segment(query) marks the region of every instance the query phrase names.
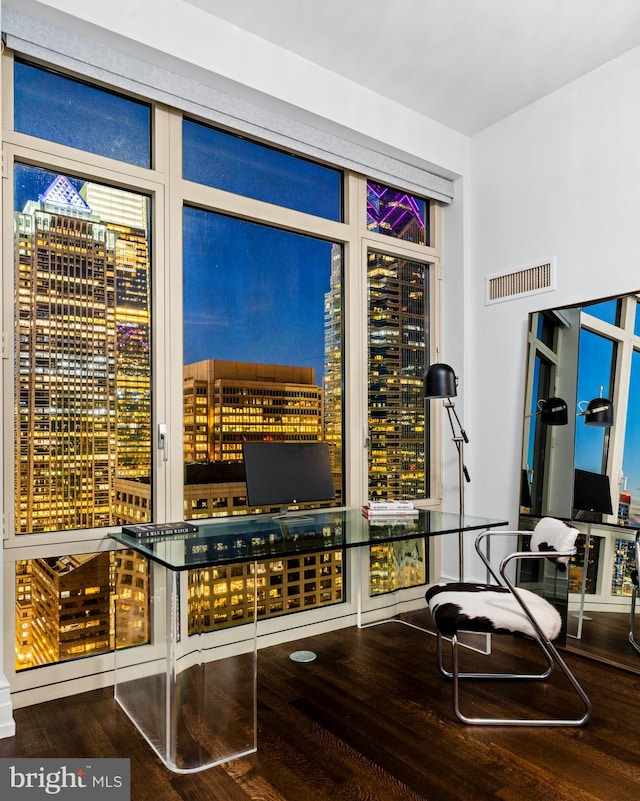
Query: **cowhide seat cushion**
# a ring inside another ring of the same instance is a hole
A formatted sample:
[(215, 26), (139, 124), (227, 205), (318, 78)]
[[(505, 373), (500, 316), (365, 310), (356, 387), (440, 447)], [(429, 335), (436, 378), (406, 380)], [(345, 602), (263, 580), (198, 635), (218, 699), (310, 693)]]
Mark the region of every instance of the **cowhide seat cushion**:
[[(426, 591), (426, 599), (439, 632), (447, 637), (460, 631), (537, 636), (533, 626), (514, 596), (506, 587), (466, 582), (464, 583), (447, 583), (431, 585)], [(524, 589), (518, 589), (518, 592), (547, 637), (552, 641), (561, 632), (561, 619), (557, 610), (544, 599), (532, 592)]]

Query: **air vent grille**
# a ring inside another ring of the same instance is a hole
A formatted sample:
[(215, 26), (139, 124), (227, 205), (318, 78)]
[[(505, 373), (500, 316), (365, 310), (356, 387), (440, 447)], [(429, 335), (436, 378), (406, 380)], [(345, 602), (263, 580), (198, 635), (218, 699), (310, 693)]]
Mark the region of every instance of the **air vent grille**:
[(527, 295), (550, 291), (555, 289), (555, 265), (553, 259), (545, 262), (509, 273), (487, 277), (486, 282), (486, 303), (489, 304), (508, 300)]

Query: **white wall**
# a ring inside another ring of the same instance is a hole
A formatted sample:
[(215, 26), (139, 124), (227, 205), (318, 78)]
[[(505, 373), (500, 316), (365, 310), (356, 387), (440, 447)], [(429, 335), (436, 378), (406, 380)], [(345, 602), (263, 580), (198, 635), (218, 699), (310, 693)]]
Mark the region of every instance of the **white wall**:
[[(640, 289), (638, 234), (640, 214), (640, 105), (640, 49), (635, 49), (472, 138), (472, 187), (467, 292), (470, 337), (465, 349), (469, 435), (474, 439), (469, 458), (474, 480), (469, 493), (473, 510), (517, 521), (526, 324), (528, 312)], [(485, 276), (519, 269), (555, 256), (557, 267), (557, 291), (488, 306), (484, 306)]]

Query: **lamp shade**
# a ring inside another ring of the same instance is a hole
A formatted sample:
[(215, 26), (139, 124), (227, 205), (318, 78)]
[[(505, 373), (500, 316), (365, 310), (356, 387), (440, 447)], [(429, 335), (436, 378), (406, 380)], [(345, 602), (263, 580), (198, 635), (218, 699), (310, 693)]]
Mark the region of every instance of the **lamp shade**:
[(540, 420), (543, 425), (568, 425), (568, 409), (566, 401), (558, 397), (551, 397), (546, 399), (542, 399), (539, 403), (540, 413)]
[(598, 397), (591, 400), (588, 404), (584, 413), (586, 425), (597, 427), (612, 427), (614, 420), (614, 411), (612, 402), (605, 398)]
[(457, 394), (456, 377), (453, 368), (447, 364), (439, 363), (435, 363), (428, 368), (424, 377), (424, 394), (425, 398), (444, 398), (455, 397)]

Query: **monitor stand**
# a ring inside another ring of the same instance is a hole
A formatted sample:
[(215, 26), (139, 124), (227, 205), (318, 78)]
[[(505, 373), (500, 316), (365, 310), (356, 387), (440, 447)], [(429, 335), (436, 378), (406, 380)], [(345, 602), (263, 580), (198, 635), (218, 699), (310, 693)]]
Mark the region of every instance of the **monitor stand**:
[(280, 523), (310, 522), (314, 519), (303, 512), (297, 511), (289, 512), (289, 504), (283, 504), (280, 509), (279, 513), (272, 516), (273, 520)]

